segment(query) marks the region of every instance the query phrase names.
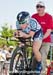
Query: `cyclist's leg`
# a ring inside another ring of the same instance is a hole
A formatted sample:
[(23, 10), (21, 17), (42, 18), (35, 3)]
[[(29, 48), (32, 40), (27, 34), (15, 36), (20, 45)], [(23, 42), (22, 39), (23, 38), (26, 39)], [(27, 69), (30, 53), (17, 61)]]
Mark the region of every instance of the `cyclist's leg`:
[[(42, 60), (40, 51), (39, 50), (41, 46), (42, 42), (42, 40), (37, 40), (33, 42), (33, 50), (35, 58), (37, 63), (35, 69), (35, 70), (40, 72), (42, 67), (41, 66), (41, 60)], [(36, 73), (36, 75), (39, 75), (41, 73)]]
[(34, 41), (33, 44), (33, 50), (35, 57), (38, 62), (41, 61), (41, 55), (40, 50), (39, 52), (42, 42), (41, 40), (36, 40), (38, 41)]
[(45, 75), (44, 70), (45, 72), (46, 65), (46, 61), (49, 50), (50, 46), (50, 43), (42, 43), (42, 46), (40, 50), (42, 57), (42, 67), (43, 67), (41, 75)]

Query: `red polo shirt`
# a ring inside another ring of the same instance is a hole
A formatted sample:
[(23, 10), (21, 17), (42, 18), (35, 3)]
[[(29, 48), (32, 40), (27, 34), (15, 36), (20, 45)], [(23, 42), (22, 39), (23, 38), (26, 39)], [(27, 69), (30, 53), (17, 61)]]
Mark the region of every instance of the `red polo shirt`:
[[(45, 34), (47, 30), (48, 29), (52, 29), (52, 16), (47, 13), (46, 12), (44, 16), (40, 16), (37, 14), (32, 15), (32, 18), (34, 18), (38, 21), (41, 26), (43, 30), (43, 34)], [(43, 42), (51, 42), (50, 34), (48, 37), (43, 40)]]

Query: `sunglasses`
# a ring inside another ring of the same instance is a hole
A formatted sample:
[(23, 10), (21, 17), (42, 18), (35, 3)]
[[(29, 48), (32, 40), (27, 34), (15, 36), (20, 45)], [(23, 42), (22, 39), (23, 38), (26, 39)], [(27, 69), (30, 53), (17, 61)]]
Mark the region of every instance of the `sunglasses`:
[(19, 24), (25, 24), (27, 22), (25, 21), (21, 21), (23, 22), (19, 22)]
[(44, 6), (38, 5), (37, 4), (36, 8), (44, 8)]

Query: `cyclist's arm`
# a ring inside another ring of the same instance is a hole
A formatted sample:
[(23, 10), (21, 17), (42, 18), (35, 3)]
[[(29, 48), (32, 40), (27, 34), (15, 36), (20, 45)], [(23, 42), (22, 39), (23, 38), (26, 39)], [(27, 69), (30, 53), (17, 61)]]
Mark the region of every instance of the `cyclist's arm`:
[(34, 31), (30, 31), (29, 34), (32, 38), (33, 37), (35, 33)]
[(21, 31), (20, 32), (20, 36), (26, 38), (33, 37), (35, 33), (34, 31), (31, 31), (27, 34)]

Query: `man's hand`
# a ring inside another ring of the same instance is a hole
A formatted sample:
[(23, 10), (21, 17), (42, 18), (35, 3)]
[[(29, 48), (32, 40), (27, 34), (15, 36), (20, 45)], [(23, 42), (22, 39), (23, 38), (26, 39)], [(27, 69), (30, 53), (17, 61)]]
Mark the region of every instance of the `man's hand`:
[(22, 37), (26, 34), (20, 30), (17, 30), (14, 34), (14, 36), (15, 38)]
[(27, 34), (21, 31), (18, 32), (18, 33), (20, 37), (24, 37), (24, 35)]
[(18, 38), (18, 31), (17, 29), (14, 33), (14, 37), (17, 38)]

